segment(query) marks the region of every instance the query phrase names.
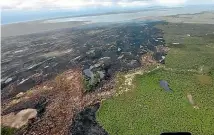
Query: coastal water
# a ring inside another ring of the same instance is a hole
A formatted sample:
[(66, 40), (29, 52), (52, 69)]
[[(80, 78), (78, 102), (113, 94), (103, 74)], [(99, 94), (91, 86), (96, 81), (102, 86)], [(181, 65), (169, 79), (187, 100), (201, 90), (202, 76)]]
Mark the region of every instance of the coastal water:
[(112, 14), (96, 15), (92, 16), (74, 17), (68, 17), (64, 18), (52, 19), (44, 21), (44, 23), (54, 23), (63, 22), (78, 21), (82, 21), (98, 23), (107, 22), (120, 22), (132, 20), (136, 19), (147, 18), (152, 18), (154, 21), (155, 17), (156, 17), (172, 15), (183, 14), (191, 14), (198, 13), (206, 11), (213, 11), (214, 9), (214, 7), (181, 7), (179, 8), (170, 8), (160, 9), (141, 11), (137, 12), (123, 13)]
[[(211, 5), (207, 6), (191, 6), (176, 8), (162, 8), (164, 7), (158, 8), (138, 9), (137, 8), (138, 12), (133, 12), (133, 9), (131, 10), (120, 10), (123, 12), (118, 12), (118, 10), (114, 9), (96, 9), (76, 11), (66, 10), (53, 10), (25, 11), (16, 11), (12, 10), (10, 11), (6, 11), (2, 10), (1, 13), (1, 24), (8, 24), (20, 22), (24, 22), (36, 20), (48, 20), (44, 22), (52, 23), (63, 22), (76, 21), (80, 21), (101, 22), (115, 22), (126, 21), (134, 19), (138, 19), (140, 17), (155, 17), (167, 15), (185, 14), (189, 13), (194, 14), (192, 13), (197, 13), (205, 11), (209, 11), (214, 10), (214, 5)], [(114, 12), (114, 14), (107, 14), (105, 13), (110, 13), (108, 12)], [(81, 17), (74, 17), (76, 16), (83, 16)], [(101, 15), (95, 15), (97, 14), (103, 14)], [(129, 12), (128, 11), (132, 12), (127, 13)]]

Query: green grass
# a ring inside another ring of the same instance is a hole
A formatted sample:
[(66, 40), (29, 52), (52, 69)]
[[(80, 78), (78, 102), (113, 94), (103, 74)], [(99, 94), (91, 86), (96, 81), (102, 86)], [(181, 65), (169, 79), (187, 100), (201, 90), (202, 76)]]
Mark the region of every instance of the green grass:
[[(213, 61), (214, 55), (214, 32), (213, 34), (214, 29), (214, 25), (194, 24), (170, 24), (166, 25), (160, 25), (156, 27), (160, 28), (164, 30), (164, 38), (166, 41), (166, 45), (170, 47), (171, 48), (166, 59), (166, 66), (170, 68), (190, 69), (194, 69), (199, 70), (202, 66), (204, 71), (205, 72), (209, 72), (212, 67), (214, 67), (214, 59)], [(174, 43), (177, 42), (181, 44), (179, 45), (172, 45), (172, 43)], [(190, 33), (190, 37), (186, 35)]]
[[(189, 131), (196, 135), (200, 134), (204, 134), (208, 135), (212, 133), (214, 134), (213, 128), (214, 122), (214, 88), (213, 83), (209, 85), (201, 84), (196, 74), (190, 73), (166, 71), (161, 69), (142, 76), (138, 75), (135, 80), (136, 80), (135, 84), (137, 88), (131, 92), (125, 93), (122, 95), (109, 100), (103, 102), (100, 109), (97, 114), (98, 120), (108, 132), (112, 135), (136, 135), (147, 134), (158, 135), (162, 132)], [(170, 85), (174, 92), (170, 93), (163, 90), (159, 85), (159, 81), (163, 79), (168, 81)], [(192, 105), (188, 102), (187, 95), (189, 93), (192, 95), (195, 102), (199, 107), (199, 109), (194, 109)]]
[[(184, 47), (180, 48), (176, 47), (171, 48), (166, 59), (166, 66), (169, 67), (173, 68), (190, 69), (194, 69), (198, 70), (199, 68), (203, 66), (204, 69), (207, 70), (214, 66), (214, 59), (213, 61), (214, 55), (214, 48), (206, 47), (207, 43), (200, 43), (200, 38), (190, 37), (186, 37), (183, 44)], [(195, 42), (198, 41), (198, 43), (191, 44), (191, 42)], [(213, 42), (214, 45), (214, 40)], [(214, 37), (212, 38), (214, 39)]]
[(1, 129), (1, 135), (13, 135), (14, 134), (16, 129), (8, 127), (6, 127), (2, 126)]
[[(158, 135), (162, 132), (169, 132), (188, 131), (195, 135), (214, 135), (214, 57), (214, 25), (192, 24), (169, 24), (156, 26), (159, 28), (163, 29), (165, 34), (164, 37), (166, 44), (170, 49), (166, 58), (166, 63), (164, 68), (142, 75), (137, 75), (135, 78), (133, 90), (116, 97), (103, 101), (99, 110), (97, 113), (97, 118), (100, 124), (112, 135)], [(163, 90), (159, 85), (159, 80), (167, 80), (174, 92), (170, 93)], [(195, 109), (186, 96), (191, 94), (195, 103), (200, 109)], [(116, 88), (125, 87), (121, 78)], [(174, 42), (179, 42), (181, 45), (173, 45)], [(187, 70), (199, 71), (197, 72), (191, 72)], [(171, 71), (165, 69), (175, 69)], [(192, 36), (187, 36), (188, 33)]]

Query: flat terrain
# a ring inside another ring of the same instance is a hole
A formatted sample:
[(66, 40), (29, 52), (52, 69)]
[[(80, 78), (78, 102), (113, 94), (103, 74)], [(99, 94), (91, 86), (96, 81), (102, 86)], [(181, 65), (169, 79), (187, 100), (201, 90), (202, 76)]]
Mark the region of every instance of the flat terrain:
[[(210, 80), (207, 82), (201, 82), (197, 74), (185, 72), (171, 71), (166, 71), (161, 69), (152, 72), (145, 75), (138, 75), (135, 79), (135, 83), (133, 84), (137, 87), (132, 91), (130, 91), (119, 96), (103, 102), (100, 109), (97, 114), (99, 123), (111, 134), (114, 135), (119, 134), (123, 135), (138, 134), (152, 134), (157, 135), (163, 132), (188, 131), (194, 134), (204, 134), (211, 135), (213, 132), (214, 117), (213, 112), (214, 111), (213, 100), (214, 89), (213, 88), (213, 80), (210, 76), (206, 76)], [(167, 92), (159, 86), (159, 81), (163, 79), (167, 80), (171, 87), (174, 92)], [(195, 103), (196, 103), (198, 108), (194, 108), (194, 106), (190, 104), (187, 97), (189, 93), (191, 94)]]
[(67, 28), (71, 28), (83, 25), (87, 22), (81, 21), (73, 21), (69, 22), (53, 23), (44, 23), (44, 21), (30, 21), (28, 22), (23, 22), (10, 24), (4, 25), (1, 26), (2, 34), (1, 36), (4, 37), (16, 36), (25, 35), (36, 33), (41, 33), (49, 31), (63, 29)]
[[(187, 23), (214, 24), (214, 20), (213, 15), (214, 15), (213, 8), (212, 6), (204, 8), (204, 7), (198, 8), (200, 7), (195, 7), (171, 8), (151, 9), (143, 11), (138, 11), (122, 13), (112, 14), (91, 15), (91, 16), (72, 17), (58, 18), (46, 20), (41, 20), (25, 22), (21, 22), (3, 25), (1, 25), (2, 35), (0, 36), (4, 37), (17, 36), (30, 34), (35, 33), (40, 33), (55, 30), (74, 28), (76, 27), (83, 26), (90, 24), (103, 24), (114, 23), (112, 24), (136, 20), (147, 21), (158, 21), (156, 20), (178, 23)], [(202, 11), (207, 11), (210, 10), (209, 12), (204, 12)]]
[[(17, 135), (25, 133), (30, 134), (78, 134), (88, 133), (93, 134), (117, 134), (121, 135), (126, 134), (159, 134), (165, 131), (189, 131), (196, 135), (205, 134), (213, 134), (212, 128), (214, 123), (214, 104), (213, 100), (214, 90), (214, 26), (212, 22), (213, 13), (200, 13), (202, 14), (170, 16), (172, 18), (181, 18), (188, 23), (171, 23), (153, 20), (167, 20), (159, 18), (144, 18), (126, 22), (103, 24), (91, 24), (85, 25), (87, 22), (71, 22), (53, 23), (49, 22), (39, 25), (37, 21), (18, 24), (13, 24), (17, 28), (22, 25), (21, 30), (26, 26), (25, 33), (18, 32), (18, 36), (5, 36), (2, 40), (1, 48), (2, 52), (1, 69), (1, 79), (2, 119), (9, 114), (18, 112), (24, 109), (32, 108), (36, 110), (38, 114), (34, 121), (29, 121), (28, 126), (24, 126), (15, 132)], [(203, 22), (194, 17), (195, 24), (190, 24), (192, 16), (205, 16), (209, 14)], [(169, 90), (164, 90), (160, 85), (160, 81), (168, 83), (170, 88)], [(96, 120), (95, 113), (99, 107), (98, 103), (103, 100), (101, 107), (97, 113), (99, 124)], [(29, 35), (33, 30), (35, 33)], [(31, 26), (38, 26), (38, 32), (37, 28)], [(7, 126), (7, 121), (3, 123)]]
[(203, 13), (191, 14), (183, 14), (177, 15), (167, 16), (161, 17), (161, 20), (164, 20), (168, 22), (175, 23), (190, 23), (205, 24), (214, 24), (214, 12), (201, 12)]
[[(75, 134), (89, 133), (94, 134), (108, 134), (97, 124), (95, 116), (96, 109), (91, 112), (83, 110), (87, 107), (99, 102), (103, 99), (108, 98), (116, 93), (112, 89), (114, 85), (114, 76), (119, 71), (126, 71), (140, 67), (145, 64), (142, 60), (142, 56), (148, 52), (152, 52), (162, 54), (162, 51), (157, 51), (157, 47), (163, 47), (164, 42), (163, 37), (163, 32), (154, 26), (160, 22), (147, 22), (136, 21), (132, 22), (103, 25), (96, 25), (98, 24), (77, 27), (24, 35), (20, 36), (6, 37), (2, 38), (2, 56), (1, 65), (2, 69), (1, 74), (1, 93), (3, 126), (14, 127), (10, 125), (11, 121), (7, 121), (8, 115), (30, 108), (34, 109), (39, 113), (35, 120), (29, 122), (28, 126), (24, 126), (15, 131), (17, 135), (22, 134), (59, 134), (61, 135), (70, 133)], [(90, 121), (86, 124), (84, 121)]]
[(165, 41), (156, 39), (163, 37), (162, 31), (154, 27), (155, 23), (146, 24), (142, 22), (135, 23), (131, 23), (103, 26), (80, 27), (75, 29), (71, 29), (26, 35), (14, 37), (2, 38), (2, 59), (1, 63), (2, 69), (1, 73), (2, 77), (1, 84), (2, 82), (2, 98), (6, 98), (14, 96), (20, 92), (24, 92), (48, 79), (52, 78), (58, 74), (75, 66), (80, 66), (84, 70), (86, 69), (95, 71), (104, 72), (105, 75), (112, 76), (117, 71), (123, 71), (141, 66), (140, 59), (141, 61), (141, 55), (149, 51), (155, 50), (155, 46), (162, 45)]
[(167, 24), (169, 25), (165, 25), (159, 26), (159, 28), (164, 29), (165, 33), (164, 39), (166, 40), (166, 45), (171, 48), (172, 48), (170, 52), (169, 51), (168, 56), (166, 59), (166, 66), (170, 68), (185, 69), (191, 69), (198, 70), (202, 73), (206, 73), (210, 71), (214, 66), (213, 57), (214, 59), (214, 47), (213, 49), (214, 41), (214, 25), (204, 24)]
[[(120, 134), (124, 135), (137, 134), (156, 134), (158, 135), (163, 132), (167, 132), (186, 131), (190, 132), (194, 135), (206, 134), (211, 135), (213, 134), (214, 114), (213, 115), (214, 107), (214, 63), (213, 59), (214, 55), (214, 48), (212, 48), (214, 44), (214, 25), (198, 24), (183, 24), (170, 23), (156, 26), (164, 31), (164, 39), (166, 40), (166, 44), (170, 49), (166, 58), (165, 65), (158, 68), (150, 72), (138, 72), (132, 83), (133, 86), (131, 90), (115, 96), (111, 99), (103, 101), (100, 109), (97, 113), (97, 118), (99, 122), (108, 133), (113, 135)], [(126, 90), (127, 85), (125, 85), (126, 75), (122, 75), (118, 78), (124, 78), (119, 81), (117, 89), (119, 94), (121, 90)], [(172, 92), (165, 91), (159, 84), (162, 79), (168, 82)]]

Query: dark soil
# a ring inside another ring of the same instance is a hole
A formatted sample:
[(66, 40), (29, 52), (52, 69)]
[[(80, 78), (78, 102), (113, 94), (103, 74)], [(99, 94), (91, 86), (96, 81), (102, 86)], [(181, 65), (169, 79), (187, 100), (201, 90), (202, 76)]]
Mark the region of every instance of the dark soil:
[(108, 135), (108, 133), (100, 126), (96, 120), (96, 112), (99, 108), (99, 103), (98, 103), (93, 106), (87, 107), (84, 110), (77, 114), (76, 115), (73, 120), (70, 131), (70, 135)]
[[(118, 71), (127, 71), (142, 66), (141, 59), (142, 53), (155, 51), (156, 46), (164, 44), (164, 40), (155, 40), (163, 36), (163, 32), (153, 26), (156, 24), (134, 23), (127, 24), (112, 25), (104, 27), (69, 29), (56, 32), (49, 32), (42, 34), (27, 35), (4, 39), (2, 43), (2, 77), (4, 81), (1, 82), (4, 86), (2, 90), (2, 102), (5, 104), (19, 93), (28, 91), (28, 90), (37, 86), (42, 88), (38, 91), (38, 95), (33, 96), (27, 101), (23, 101), (8, 108), (2, 111), (4, 115), (13, 112), (17, 112), (23, 109), (30, 108), (34, 108), (38, 110), (40, 117), (22, 131), (21, 134), (62, 135), (109, 135), (97, 122), (95, 114), (99, 107), (99, 104), (94, 104), (109, 97), (115, 93), (111, 89), (111, 85), (105, 86), (106, 82), (110, 84), (110, 81)], [(96, 89), (102, 89), (86, 94), (81, 93), (84, 91), (82, 81), (82, 70), (90, 68), (93, 67), (94, 72), (101, 71), (105, 71), (105, 77)], [(62, 80), (56, 80), (51, 91), (47, 91), (47, 95), (41, 92), (46, 85), (40, 85), (45, 81), (50, 80), (64, 71)], [(68, 71), (66, 70), (71, 69), (77, 65), (82, 69)], [(72, 79), (67, 82), (63, 80), (71, 77)], [(65, 52), (68, 50), (73, 50), (70, 52)]]
[[(2, 40), (2, 80), (2, 101), (12, 97), (21, 92), (25, 92), (37, 85), (39, 85), (43, 82), (52, 79), (58, 74), (70, 69), (77, 65), (88, 68), (100, 63), (102, 65), (92, 70), (99, 71), (106, 71), (107, 76), (112, 76), (119, 71), (126, 71), (141, 66), (140, 61), (142, 52), (154, 51), (156, 46), (164, 44), (164, 40), (155, 40), (164, 36), (162, 31), (154, 27), (155, 23), (135, 22), (137, 23), (128, 23), (103, 26), (85, 27), (80, 27), (73, 29), (65, 29), (57, 31), (53, 31), (44, 33), (39, 33), (28, 35), (6, 38)], [(101, 59), (106, 57), (110, 57), (108, 61)]]

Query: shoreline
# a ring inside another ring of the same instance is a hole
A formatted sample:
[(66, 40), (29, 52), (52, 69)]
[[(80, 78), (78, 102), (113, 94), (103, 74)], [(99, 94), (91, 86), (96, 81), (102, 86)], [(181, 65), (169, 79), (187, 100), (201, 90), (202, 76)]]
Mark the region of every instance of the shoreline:
[[(97, 13), (86, 14), (70, 16), (58, 17), (52, 17), (44, 19), (38, 19), (32, 20), (20, 21), (9, 23), (1, 24), (1, 26), (6, 25), (14, 24), (19, 23), (25, 23), (37, 21), (43, 21), (55, 19), (68, 18), (82, 17), (95, 16), (110, 15), (116, 14), (129, 13), (134, 13), (147, 11), (154, 10), (159, 10), (157, 11), (161, 10), (172, 9), (171, 7), (165, 7), (153, 8), (149, 7), (149, 8), (137, 10), (127, 11), (113, 11), (104, 13), (100, 13), (96, 14)], [(179, 8), (184, 8), (182, 7), (176, 7), (176, 9)]]
[[(12, 23), (12, 24), (1, 25), (2, 33), (2, 37), (9, 37), (14, 36), (25, 35), (35, 33), (40, 33), (48, 31), (58, 30), (66, 28), (71, 28), (94, 23), (94, 24), (109, 23), (116, 23), (113, 18), (113, 22), (106, 22), (106, 18), (108, 18), (112, 15), (118, 18), (117, 22), (132, 21), (155, 20), (159, 19), (160, 20), (173, 21), (173, 19), (168, 19), (178, 17), (183, 15), (190, 16), (202, 15), (205, 14), (214, 14), (214, 10), (212, 11), (203, 11), (196, 13), (191, 13), (183, 14), (183, 13), (172, 15), (162, 15), (154, 16), (150, 15), (146, 16), (146, 17), (140, 14), (135, 17), (130, 17), (129, 19), (129, 16), (124, 18), (124, 15), (129, 15), (133, 14), (133, 12), (117, 14), (106, 14), (93, 16), (73, 17), (70, 18), (71, 20), (66, 20), (58, 22), (57, 21), (57, 20), (64, 19), (69, 19), (69, 18), (69, 17), (46, 19), (33, 21), (23, 22)], [(214, 24), (214, 21), (207, 21), (207, 23), (209, 23)], [(150, 11), (154, 12), (152, 10), (148, 10), (150, 13)], [(135, 12), (138, 13), (142, 13), (140, 12)], [(210, 18), (211, 20), (214, 18)], [(198, 22), (201, 23), (203, 22)], [(24, 31), (22, 30), (25, 29)]]

